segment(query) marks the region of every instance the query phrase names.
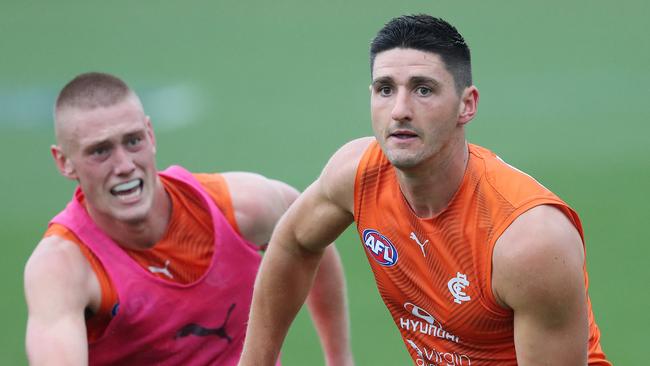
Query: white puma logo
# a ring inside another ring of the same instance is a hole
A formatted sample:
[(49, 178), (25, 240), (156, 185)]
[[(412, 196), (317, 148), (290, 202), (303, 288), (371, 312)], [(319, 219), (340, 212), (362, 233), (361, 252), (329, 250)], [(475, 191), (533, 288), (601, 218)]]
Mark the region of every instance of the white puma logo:
[(413, 240), (420, 246), (423, 256), (426, 257), (426, 253), (424, 247), (429, 241), (430, 240), (425, 240), (422, 244), (419, 240), (414, 232), (411, 232), (410, 237)]
[(173, 279), (173, 276), (169, 270), (168, 267), (170, 263), (170, 260), (166, 260), (165, 263), (164, 267), (160, 267), (150, 266), (148, 268), (150, 272), (155, 274), (160, 273), (168, 277)]

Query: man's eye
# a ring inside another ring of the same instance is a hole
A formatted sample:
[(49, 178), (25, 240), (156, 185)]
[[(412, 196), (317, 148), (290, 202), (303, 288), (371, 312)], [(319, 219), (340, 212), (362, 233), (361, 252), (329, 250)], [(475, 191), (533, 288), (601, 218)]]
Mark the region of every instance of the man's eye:
[(141, 141), (142, 139), (139, 137), (131, 137), (133, 138), (129, 138), (126, 143), (127, 143), (128, 146), (134, 146), (138, 145)]
[(416, 93), (421, 96), (427, 96), (431, 94), (432, 92), (431, 88), (421, 86), (421, 87), (416, 88)]
[(92, 150), (91, 153), (94, 156), (102, 156), (108, 153), (108, 149), (105, 147), (99, 147)]
[(383, 86), (379, 88), (378, 91), (381, 96), (388, 96), (392, 94), (392, 88), (388, 86)]

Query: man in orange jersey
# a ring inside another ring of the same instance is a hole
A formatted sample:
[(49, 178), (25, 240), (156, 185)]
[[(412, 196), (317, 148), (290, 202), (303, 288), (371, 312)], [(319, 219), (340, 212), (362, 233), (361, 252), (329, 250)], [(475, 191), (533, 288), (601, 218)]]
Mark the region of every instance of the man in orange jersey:
[[(152, 124), (136, 94), (120, 79), (104, 73), (85, 73), (74, 78), (60, 91), (55, 108), (56, 144), (50, 149), (61, 175), (80, 183), (73, 199), (51, 222), (45, 235), (26, 264), (25, 289), (29, 314), (26, 339), (27, 354), (31, 365), (236, 365), (241, 354), (255, 276), (261, 259), (259, 248), (266, 244), (277, 221), (298, 195), (296, 190), (284, 183), (251, 173), (193, 174), (177, 166), (158, 172), (155, 163), (156, 144)], [(328, 365), (352, 365), (342, 269), (337, 252), (333, 249), (323, 253), (321, 270), (328, 276), (319, 276), (310, 295), (309, 305), (323, 343)]]
[(448, 365), (610, 365), (602, 351), (588, 296), (582, 228), (577, 214), (561, 200), (529, 176), (506, 164), (489, 150), (466, 142), (464, 128), (476, 114), (480, 92), (472, 83), (469, 47), (454, 27), (442, 20), (424, 14), (394, 18), (380, 30), (371, 45), (371, 115), (374, 137), (351, 141), (334, 154), (316, 181), (294, 203), (276, 229), (258, 275), (241, 366), (273, 365), (290, 323), (308, 291), (323, 251), (354, 220), (380, 293), (414, 363), (419, 366)]

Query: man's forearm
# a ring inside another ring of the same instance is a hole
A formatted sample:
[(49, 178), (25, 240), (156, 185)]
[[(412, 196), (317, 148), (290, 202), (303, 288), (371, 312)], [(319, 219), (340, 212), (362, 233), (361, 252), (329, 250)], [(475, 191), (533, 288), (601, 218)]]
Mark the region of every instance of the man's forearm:
[(314, 283), (307, 299), (307, 304), (318, 333), (328, 366), (348, 366), (354, 364), (350, 345), (350, 332), (345, 280), (343, 268), (337, 251), (333, 244), (325, 251), (315, 278)]
[(251, 310), (240, 366), (274, 366), (290, 325), (306, 298), (323, 253), (319, 252), (310, 252), (297, 245), (284, 245), (280, 239), (277, 244), (271, 245), (264, 257), (255, 285)]

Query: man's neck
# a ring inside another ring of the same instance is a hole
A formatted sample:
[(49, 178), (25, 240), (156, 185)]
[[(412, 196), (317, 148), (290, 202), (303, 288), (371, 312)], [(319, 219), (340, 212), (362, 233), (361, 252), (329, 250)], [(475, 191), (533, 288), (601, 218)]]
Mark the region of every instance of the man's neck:
[(101, 215), (94, 214), (90, 209), (89, 214), (98, 227), (107, 234), (110, 238), (121, 246), (129, 249), (140, 250), (148, 249), (152, 247), (163, 238), (167, 231), (171, 216), (172, 208), (171, 199), (164, 188), (159, 178), (156, 185), (152, 206), (149, 213), (145, 219), (135, 222), (125, 222)]
[(397, 176), (401, 191), (414, 213), (421, 218), (429, 218), (437, 215), (446, 209), (460, 187), (462, 183), (469, 157), (468, 145), (463, 136), (462, 140), (453, 142), (430, 159), (419, 166), (408, 171), (397, 169)]

